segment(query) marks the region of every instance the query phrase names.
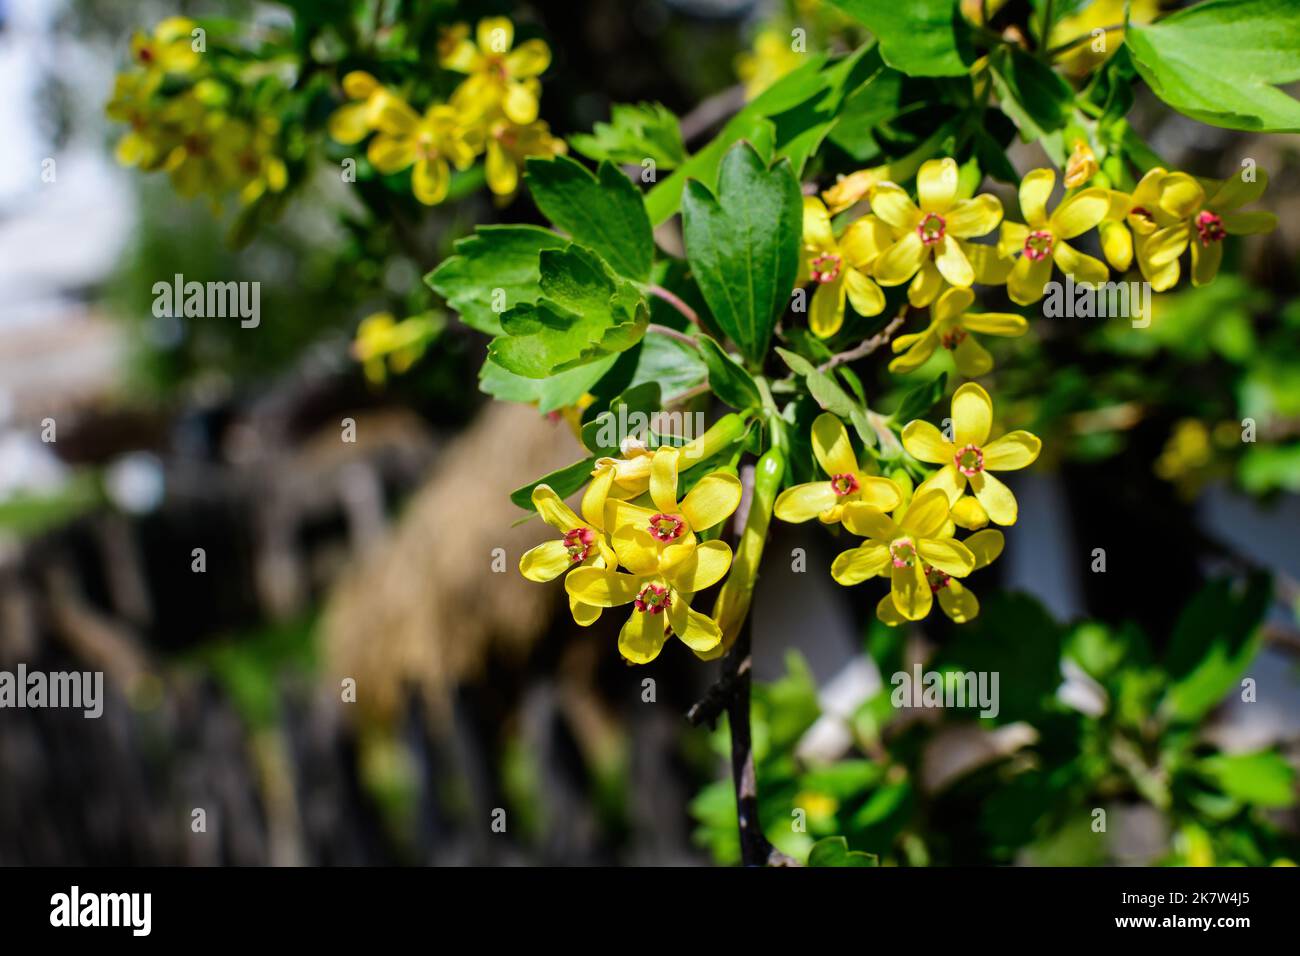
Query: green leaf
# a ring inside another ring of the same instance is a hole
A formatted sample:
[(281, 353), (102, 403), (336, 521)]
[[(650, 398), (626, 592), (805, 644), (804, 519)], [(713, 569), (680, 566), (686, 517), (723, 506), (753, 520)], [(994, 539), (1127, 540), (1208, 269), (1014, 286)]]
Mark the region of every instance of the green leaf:
[(615, 104), (611, 109), (611, 123), (595, 123), (592, 134), (576, 134), (569, 137), (570, 144), (580, 153), (596, 161), (606, 160), (619, 164), (640, 165), (647, 159), (652, 159), (659, 170), (669, 170), (685, 161), (687, 156), (677, 117), (672, 111), (657, 103)]
[(905, 394), (890, 420), (896, 423), (905, 425), (928, 414), (945, 392), (947, 373), (945, 372), (929, 382), (921, 384), (911, 389)]
[(501, 324), (505, 334), (490, 342), (489, 353), (504, 369), (526, 377), (541, 378), (588, 363), (598, 358), (630, 348), (642, 337), (648, 318), (648, 308), (633, 285), (612, 275), (598, 256), (581, 246), (570, 244), (566, 249), (544, 249), (539, 256), (539, 287), (543, 296), (534, 303), (520, 304), (502, 315)]
[(797, 354), (778, 347), (776, 351), (796, 375), (801, 376), (810, 394), (822, 409), (851, 422), (864, 444), (869, 447), (877, 444), (877, 435), (867, 417), (865, 408), (854, 400), (835, 380), (831, 375), (821, 371), (807, 360)]
[(720, 173), (717, 198), (699, 181), (689, 181), (683, 200), (684, 237), (689, 264), (717, 324), (751, 362), (760, 362), (766, 353), (773, 328), (786, 307), (797, 273), (802, 221), (802, 197), (799, 184), (787, 159), (768, 169), (752, 146), (742, 142), (733, 147), (724, 159)]
[(1300, 5), (1291, 0), (1208, 0), (1149, 25), (1129, 24), (1124, 40), (1139, 72), (1159, 98), (1178, 111), (1206, 123), (1227, 128), (1263, 132), (1300, 132), (1300, 102), (1276, 87), (1300, 80)]
[(479, 386), (481, 391), (502, 401), (537, 405), (540, 413), (545, 413), (575, 404), (606, 375), (620, 356), (612, 355), (586, 365), (541, 379), (524, 377), (508, 371), (489, 357), (480, 369)]
[(809, 853), (808, 867), (875, 867), (879, 865), (878, 856), (849, 849), (846, 838), (842, 836), (822, 838), (814, 844)]
[(566, 498), (584, 485), (589, 480), (596, 458), (593, 456), (560, 469), (542, 477), (512, 492), (510, 496), (513, 503), (526, 510), (534, 510), (531, 498), (533, 490), (540, 484), (548, 484), (561, 499)]
[(1295, 783), (1295, 771), (1280, 754), (1272, 751), (1263, 751), (1255, 753), (1211, 756), (1200, 761), (1199, 769), (1225, 793), (1237, 799), (1257, 806), (1279, 808), (1292, 806), (1296, 802)]
[(968, 48), (965, 24), (958, 12), (958, 0), (909, 0), (905, 3), (894, 0), (829, 0), (832, 4), (866, 25), (878, 37), (884, 61), (890, 66), (911, 76), (960, 76), (968, 73), (968, 63), (961, 53)]
[(708, 381), (714, 393), (721, 401), (735, 409), (742, 410), (759, 406), (761, 402), (761, 396), (753, 379), (743, 367), (722, 349), (716, 341), (707, 335), (699, 335), (700, 351), (708, 371)]
[(549, 159), (528, 158), (526, 181), (538, 207), (556, 227), (568, 233), (574, 240), (596, 251), (619, 275), (644, 282), (649, 276), (653, 258), (653, 242), (650, 223), (640, 191), (617, 167), (608, 162), (601, 162), (596, 176), (575, 160), (560, 156)]
[(1015, 123), (1026, 142), (1043, 138), (1047, 134), (1064, 126), (1069, 118), (1074, 96), (1073, 91), (1062, 77), (1041, 61), (1018, 49), (1010, 48), (990, 58), (993, 80), (1001, 108)]
[(480, 226), (475, 234), (455, 242), (455, 253), (426, 276), (425, 281), (457, 311), (466, 325), (492, 335), (501, 334), (499, 314), (518, 304), (535, 302), (540, 293), (538, 260), (541, 250), (561, 248), (568, 244), (565, 238), (543, 228), (527, 225)]
[(602, 456), (621, 456), (620, 440), (638, 430), (631, 426), (638, 423), (633, 416), (647, 416), (646, 426), (648, 431), (648, 416), (662, 408), (662, 400), (659, 381), (650, 381), (633, 386), (614, 398), (609, 404), (608, 409), (582, 426), (581, 437), (584, 445), (595, 454)]
[(1257, 652), (1260, 644), (1258, 628), (1268, 607), (1272, 587), (1266, 575), (1253, 575), (1243, 588), (1235, 588), (1229, 580), (1212, 581), (1202, 589), (1183, 611), (1173, 631), (1164, 665), (1172, 681), (1160, 708), (1162, 713), (1174, 720), (1196, 722), (1226, 696)]

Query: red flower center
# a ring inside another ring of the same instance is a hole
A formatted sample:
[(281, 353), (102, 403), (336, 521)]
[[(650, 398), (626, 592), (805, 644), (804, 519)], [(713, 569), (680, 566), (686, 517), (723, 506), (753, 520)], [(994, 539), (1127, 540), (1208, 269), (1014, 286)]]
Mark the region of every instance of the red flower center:
[(836, 495), (842, 497), (857, 491), (860, 488), (859, 483), (855, 475), (851, 473), (843, 473), (832, 476), (831, 481), (832, 489)]
[(935, 212), (926, 213), (917, 227), (917, 232), (925, 246), (931, 246), (943, 239), (946, 233), (946, 222), (944, 218)]
[(652, 584), (647, 584), (640, 591), (634, 601), (636, 611), (658, 614), (671, 606), (671, 597), (669, 589)]
[(954, 457), (954, 464), (959, 471), (968, 477), (972, 476), (982, 471), (984, 467), (984, 458), (982, 450), (974, 444), (969, 444), (957, 451)]
[(940, 336), (941, 345), (946, 349), (950, 350), (955, 350), (960, 343), (967, 338), (968, 334), (963, 328), (953, 328)]
[(572, 562), (576, 564), (586, 560), (590, 553), (595, 539), (595, 534), (591, 529), (584, 527), (579, 527), (571, 530), (564, 535), (563, 542)]
[(810, 265), (810, 277), (813, 281), (824, 284), (834, 281), (839, 276), (842, 264), (842, 259), (838, 254), (823, 252), (814, 258)]
[(889, 548), (893, 567), (900, 568), (912, 567), (916, 558), (916, 553), (913, 543), (907, 538), (900, 538), (890, 544)]
[(936, 593), (948, 586), (951, 579), (950, 575), (928, 565), (923, 565), (927, 580), (932, 593)]
[(1223, 226), (1221, 217), (1208, 210), (1203, 210), (1194, 218), (1199, 240), (1202, 246), (1206, 246), (1212, 241), (1222, 241), (1226, 236), (1226, 231)]
[(661, 513), (657, 513), (650, 518), (649, 529), (652, 536), (661, 541), (671, 541), (681, 536), (685, 530), (685, 522), (680, 516)]
[(1049, 231), (1038, 230), (1030, 233), (1027, 237), (1024, 244), (1024, 254), (1030, 259), (1034, 261), (1042, 260), (1051, 254), (1054, 244), (1054, 237)]

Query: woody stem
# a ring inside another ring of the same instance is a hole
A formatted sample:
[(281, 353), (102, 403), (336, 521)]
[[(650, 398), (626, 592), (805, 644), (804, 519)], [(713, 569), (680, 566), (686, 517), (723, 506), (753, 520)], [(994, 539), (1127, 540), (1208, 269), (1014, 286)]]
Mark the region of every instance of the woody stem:
[(648, 290), (651, 294), (670, 304), (693, 325), (698, 328), (700, 324), (699, 317), (695, 310), (674, 293), (659, 285), (653, 283)]

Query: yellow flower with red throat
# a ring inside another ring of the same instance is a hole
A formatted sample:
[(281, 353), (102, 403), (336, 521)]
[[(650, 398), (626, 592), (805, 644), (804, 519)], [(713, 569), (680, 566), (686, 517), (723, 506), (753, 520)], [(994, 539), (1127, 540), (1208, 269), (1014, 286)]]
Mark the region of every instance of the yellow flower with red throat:
[(367, 72), (358, 70), (347, 73), (342, 80), (343, 92), (349, 101), (334, 111), (327, 120), (327, 127), (331, 138), (342, 144), (351, 145), (359, 142), (375, 129), (379, 111), (382, 105), (385, 92), (384, 88), (375, 77)]
[[(975, 618), (979, 612), (979, 603), (974, 593), (970, 591), (958, 577), (927, 564), (922, 565), (931, 591), (937, 599), (943, 613), (956, 623), (965, 623)], [(985, 529), (975, 533), (961, 542), (975, 558), (974, 571), (989, 565), (1003, 551), (1004, 539), (1002, 533), (994, 529)], [(887, 594), (878, 604), (876, 609), (878, 618), (888, 626), (898, 626), (907, 620), (899, 613), (892, 599), (892, 594)]]
[(435, 205), (446, 197), (450, 184), (450, 166), (463, 170), (472, 165), (476, 151), (467, 138), (468, 132), (458, 111), (445, 104), (432, 104), (422, 116), (397, 95), (383, 91), (374, 121), (379, 131), (367, 148), (367, 158), (381, 174), (390, 175), (412, 167), (412, 190), (418, 200), (427, 205)]
[(845, 507), (853, 503), (864, 503), (882, 510), (891, 510), (903, 500), (898, 486), (889, 479), (868, 474), (858, 462), (846, 429), (838, 417), (830, 413), (823, 413), (814, 420), (811, 432), (811, 442), (815, 458), (829, 480), (796, 485), (783, 491), (774, 502), (774, 514), (781, 520), (791, 523), (800, 523), (816, 517), (828, 524), (839, 522)]
[(1002, 221), (1003, 212), (1001, 201), (988, 193), (969, 199), (958, 199), (959, 179), (957, 164), (952, 158), (924, 162), (917, 175), (918, 202), (914, 203), (901, 187), (891, 182), (878, 183), (869, 192), (872, 211), (891, 228), (894, 241), (877, 259), (872, 270), (877, 283), (886, 286), (900, 285), (910, 280), (909, 301), (918, 308), (927, 305), (937, 297), (943, 280), (954, 286), (969, 287), (979, 276), (966, 240), (990, 233)]
[(657, 450), (652, 456), (649, 489), (653, 509), (612, 497), (606, 501), (604, 519), (615, 549), (624, 565), (634, 570), (647, 569), (664, 570), (688, 559), (698, 545), (697, 534), (718, 524), (735, 512), (742, 495), (741, 483), (736, 476), (720, 471), (703, 476), (679, 502), (677, 495), (680, 449), (664, 447)]
[[(563, 538), (545, 542), (531, 549), (521, 557), (519, 567), (522, 575), (532, 581), (542, 583), (551, 581), (565, 572), (580, 568), (611, 569), (616, 566), (616, 556), (608, 544), (599, 525), (589, 520), (579, 518), (548, 485), (540, 484), (532, 492), (532, 501), (535, 509), (546, 523), (563, 533)], [(584, 603), (570, 595), (570, 607), (575, 621), (582, 626), (589, 625), (599, 618), (602, 608), (598, 605)]]
[(846, 297), (860, 315), (873, 317), (883, 310), (885, 302), (881, 288), (867, 275), (872, 263), (891, 240), (885, 223), (873, 216), (866, 216), (854, 222), (837, 241), (826, 208), (816, 197), (804, 197), (803, 250), (797, 284), (801, 286), (811, 282), (816, 285), (809, 311), (809, 327), (819, 338), (828, 338), (838, 332), (843, 323)]
[(551, 135), (548, 124), (540, 120), (525, 125), (517, 124), (503, 114), (487, 125), (485, 173), (489, 189), (497, 196), (511, 196), (518, 187), (519, 172), (528, 156), (553, 156), (567, 153), (567, 145), (563, 140)]
[(497, 17), (480, 20), (476, 32), (477, 44), (467, 38), (459, 38), (448, 44), (440, 64), (450, 70), (469, 75), (453, 95), (452, 101), (458, 108), (470, 115), (486, 116), (499, 107), (512, 122), (523, 125), (534, 123), (538, 114), (540, 85), (536, 80), (549, 66), (552, 57), (544, 41), (533, 39), (514, 47), (514, 26), (508, 18)]
[[(1113, 269), (1120, 272), (1127, 271), (1133, 260), (1135, 235), (1139, 242), (1157, 229), (1152, 209), (1157, 208), (1161, 182), (1167, 173), (1163, 168), (1155, 167), (1145, 173), (1131, 194), (1116, 190), (1109, 191), (1110, 205), (1106, 216), (1098, 227), (1101, 244), (1106, 260)], [(1156, 291), (1163, 291), (1151, 274), (1149, 262), (1142, 259), (1139, 263), (1146, 279), (1152, 283)], [(1172, 279), (1176, 283), (1177, 275), (1176, 268)]]
[[(1014, 525), (1018, 515), (1018, 505), (1012, 492), (991, 472), (1023, 469), (1033, 463), (1041, 451), (1041, 440), (1024, 430), (1012, 431), (994, 440), (989, 440), (993, 416), (993, 404), (987, 392), (976, 383), (968, 382), (955, 391), (951, 405), (951, 416), (954, 440), (950, 441), (932, 424), (918, 419), (910, 423), (902, 431), (902, 441), (906, 450), (919, 461), (942, 465), (941, 469), (918, 488), (918, 495), (929, 490), (942, 490), (954, 510), (954, 519), (965, 527), (980, 526), (985, 516), (998, 525)], [(978, 504), (978, 509), (960, 502), (968, 486)]]
[(1104, 263), (1077, 250), (1067, 242), (1101, 223), (1111, 210), (1111, 197), (1108, 190), (1097, 187), (1082, 190), (1064, 199), (1050, 215), (1047, 211), (1047, 203), (1055, 184), (1055, 172), (1047, 167), (1027, 173), (1019, 187), (1020, 207), (1026, 223), (1003, 222), (998, 245), (999, 253), (1006, 259), (1019, 256), (1007, 279), (1008, 296), (1017, 304), (1028, 305), (1042, 298), (1052, 274), (1053, 262), (1063, 273), (1073, 275), (1077, 282), (1100, 283), (1107, 281), (1109, 273)]
[(201, 53), (196, 48), (196, 39), (193, 35), (196, 25), (194, 21), (184, 17), (170, 17), (158, 22), (151, 36), (137, 31), (131, 39), (130, 48), (133, 61), (146, 71), (147, 82), (151, 89), (157, 86), (167, 74), (187, 74), (199, 66)]
[(926, 567), (954, 577), (964, 577), (975, 568), (975, 557), (966, 546), (952, 538), (953, 530), (948, 499), (941, 490), (918, 490), (911, 501), (897, 509), (892, 517), (883, 510), (861, 503), (850, 504), (844, 510), (844, 527), (868, 540), (857, 547), (841, 553), (832, 564), (831, 575), (839, 584), (851, 586), (885, 573), (891, 580), (889, 598), (898, 615), (907, 620), (919, 620), (927, 616), (933, 604), (933, 592)]
[[(1240, 207), (1258, 200), (1267, 186), (1267, 176), (1263, 169), (1254, 169), (1254, 179), (1247, 181), (1242, 174), (1222, 182), (1202, 181), (1182, 172), (1169, 174), (1160, 181), (1160, 193), (1154, 214), (1158, 227), (1139, 245), (1139, 256), (1170, 286), (1177, 281), (1179, 270), (1178, 259), (1190, 247), (1193, 285), (1203, 285), (1213, 280), (1221, 264), (1224, 239), (1229, 235), (1246, 235), (1270, 231), (1276, 228), (1277, 216), (1265, 211), (1239, 211)], [(1160, 291), (1154, 279), (1152, 286)]]
[(958, 372), (967, 379), (986, 374), (993, 366), (992, 356), (976, 340), (973, 333), (1010, 337), (1022, 335), (1028, 330), (1028, 323), (1022, 316), (1012, 313), (969, 313), (965, 311), (974, 302), (974, 295), (968, 288), (950, 288), (942, 294), (932, 307), (930, 324), (924, 331), (896, 337), (892, 344), (893, 351), (901, 354), (890, 362), (889, 370), (897, 374), (905, 374), (920, 368), (940, 346), (951, 352)]

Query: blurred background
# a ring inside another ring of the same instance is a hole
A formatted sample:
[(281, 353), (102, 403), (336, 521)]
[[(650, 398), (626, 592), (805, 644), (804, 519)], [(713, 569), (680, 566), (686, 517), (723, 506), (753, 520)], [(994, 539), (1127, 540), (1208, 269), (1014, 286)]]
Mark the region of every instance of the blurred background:
[[(472, 173), (454, 178), (450, 201), (429, 209), (364, 170), (355, 184), (337, 175), (350, 150), (325, 135), (344, 71), (367, 57), (409, 71), (433, 57), (440, 27), (502, 12), (552, 48), (540, 113), (556, 137), (591, 131), (618, 103), (659, 102), (680, 116), (686, 149), (698, 148), (746, 99), (800, 63), (789, 31), (806, 29), (809, 50), (851, 50), (866, 34), (817, 1), (665, 0), (496, 3), (0, 1), (0, 446), (0, 669), (104, 671), (103, 718), (57, 709), (0, 710), (0, 864), (710, 864), (738, 859), (724, 729), (692, 728), (682, 716), (716, 676), (676, 641), (646, 668), (625, 667), (615, 648), (616, 621), (576, 628), (556, 587), (533, 586), (513, 572), (520, 554), (547, 535), (508, 500), (515, 487), (583, 456), (566, 415), (492, 402), (477, 388), (486, 337), (460, 324), (420, 279), (480, 222), (541, 220), (526, 196), (494, 197)], [(1014, 483), (1022, 518), (979, 588), (985, 614), (966, 630), (933, 619), (903, 634), (872, 623), (876, 594), (839, 588), (825, 571), (844, 543), (823, 530), (775, 526), (755, 613), (755, 732), (765, 827), (778, 846), (798, 857), (819, 835), (840, 834), (892, 864), (1280, 863), (1297, 858), (1296, 770), (1300, 749), (1300, 498), (1300, 137), (1256, 137), (1198, 125), (1141, 96), (1132, 123), (1171, 167), (1223, 178), (1249, 156), (1268, 172), (1278, 232), (1235, 241), (1216, 284), (1159, 299), (1152, 326), (1042, 319), (1025, 339), (999, 343), (999, 390), (1046, 444), (1041, 463)], [(105, 113), (137, 34), (176, 14), (200, 18), (229, 62), (233, 95), (273, 104), (290, 188), (223, 200), (198, 182), (123, 165), (121, 114)], [(887, 675), (914, 663), (1001, 671), (1003, 704), (998, 720), (891, 710)], [(259, 281), (261, 322), (155, 316), (153, 285), (180, 273), (188, 280)], [(872, 161), (872, 137), (847, 132), (826, 147), (844, 171)], [(1077, 3), (1076, 34), (1110, 12)], [(411, 337), (368, 351), (395, 319)], [(1045, 162), (1023, 147), (1011, 157), (1020, 172)]]

